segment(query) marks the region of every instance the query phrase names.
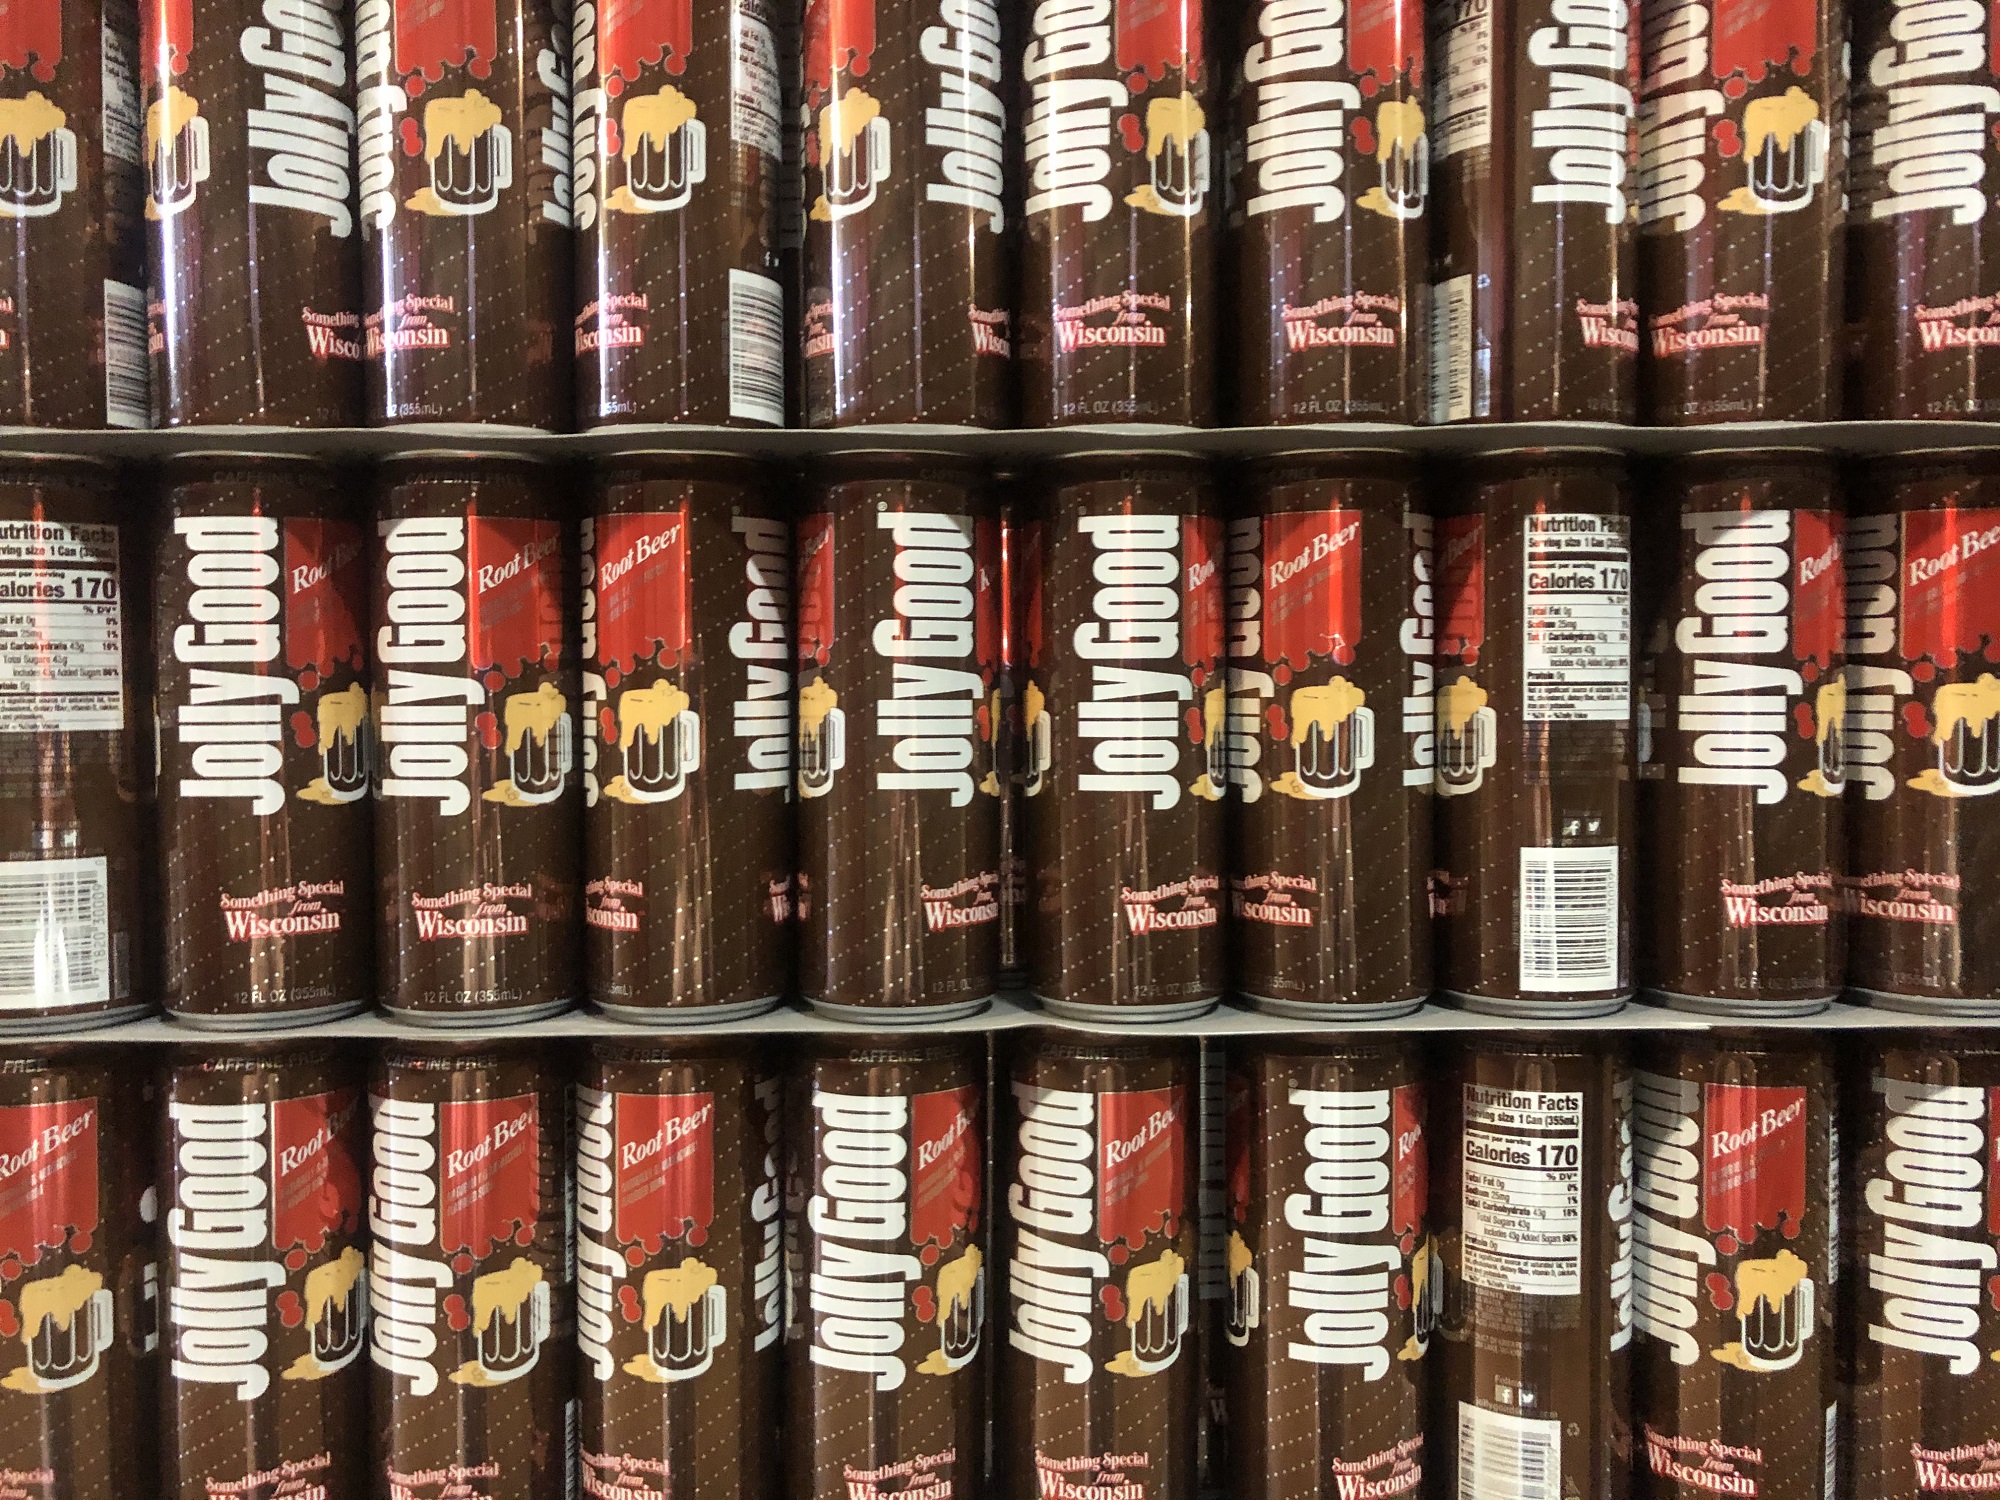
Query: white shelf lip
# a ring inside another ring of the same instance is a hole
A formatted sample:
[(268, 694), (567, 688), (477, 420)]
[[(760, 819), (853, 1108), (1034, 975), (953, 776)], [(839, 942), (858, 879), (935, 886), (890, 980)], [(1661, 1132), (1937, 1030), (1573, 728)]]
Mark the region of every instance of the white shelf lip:
[(72, 454), (119, 460), (143, 460), (219, 452), (307, 455), (349, 460), (451, 450), (607, 459), (624, 453), (727, 454), (796, 461), (868, 452), (944, 453), (999, 461), (1034, 461), (1091, 452), (1196, 454), (1218, 457), (1251, 457), (1291, 452), (1334, 453), (1387, 449), (1420, 454), (1471, 455), (1524, 448), (1590, 447), (1652, 457), (1779, 447), (1858, 455), (2000, 447), (2000, 422), (1895, 422), (1747, 423), (1675, 428), (1577, 422), (1465, 424), (1435, 427), (1367, 423), (1207, 429), (1130, 425), (1001, 430), (901, 424), (826, 430), (630, 424), (568, 435), (470, 424), (415, 424), (383, 428), (316, 429), (247, 427), (71, 431), (0, 426), (0, 452)]
[(0, 1052), (74, 1043), (83, 1045), (170, 1044), (219, 1048), (270, 1041), (424, 1041), (486, 1043), (509, 1040), (608, 1039), (642, 1044), (665, 1037), (681, 1040), (758, 1037), (842, 1039), (905, 1037), (914, 1045), (942, 1035), (979, 1035), (1038, 1027), (1139, 1041), (1164, 1037), (1223, 1039), (1298, 1036), (1561, 1032), (1630, 1034), (1744, 1029), (1799, 1032), (2000, 1028), (2000, 1017), (1985, 1019), (1922, 1015), (1837, 1002), (1825, 1012), (1796, 1018), (1695, 1014), (1635, 1001), (1611, 1016), (1501, 1017), (1430, 1002), (1409, 1016), (1383, 1020), (1328, 1019), (1307, 1021), (1269, 1016), (1229, 1002), (1203, 1017), (1171, 1023), (1085, 1024), (1051, 1017), (1027, 994), (1007, 991), (980, 1015), (947, 1022), (856, 1023), (822, 1017), (795, 1001), (761, 1016), (720, 1023), (691, 1023), (685, 1013), (663, 1012), (657, 1024), (637, 1026), (581, 1010), (526, 1023), (444, 1027), (416, 1026), (378, 1012), (253, 1032), (203, 1030), (156, 1017), (77, 1033), (51, 1031), (0, 1037)]

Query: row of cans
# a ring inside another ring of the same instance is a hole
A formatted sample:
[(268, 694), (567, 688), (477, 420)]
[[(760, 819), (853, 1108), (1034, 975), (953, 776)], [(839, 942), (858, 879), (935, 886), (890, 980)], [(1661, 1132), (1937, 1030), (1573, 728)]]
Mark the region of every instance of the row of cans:
[(2000, 1201), (1988, 1169), (2000, 1144), (2000, 1054), (1983, 1035), (1873, 1036), (1840, 1060), (1799, 1033), (1660, 1034), (1625, 1050), (1542, 1033), (1455, 1040), (1437, 1057), (1407, 1039), (1122, 1043), (1025, 1035), (993, 1057), (982, 1038), (865, 1037), (777, 1057), (741, 1043), (596, 1044), (580, 1062), (490, 1044), (395, 1044), (374, 1059), (364, 1095), (358, 1058), (290, 1042), (144, 1058), (102, 1046), (0, 1057), (0, 1140), (11, 1181), (0, 1231), (0, 1339), (23, 1360), (0, 1383), (0, 1466), (42, 1500), (196, 1500), (263, 1493), (415, 1500), (646, 1500), (1076, 1500), (1108, 1493), (1143, 1500), (1352, 1500), (1357, 1497), (1891, 1500), (1983, 1491), (2000, 1433), (2000, 1315), (1986, 1285), (2000, 1249)]
[(1330, 1), (1246, 0), (1220, 8), (1108, 0), (1011, 12), (985, 0), (677, 0), (625, 9), (585, 0), (301, 1), (274, 18), (255, 0), (27, 0), (0, 23), (0, 213), (17, 227), (0, 283), (0, 416), (23, 426), (428, 423), (1010, 424), (1027, 424), (1215, 422), (1223, 383), (1238, 423), (1599, 419), (1664, 423), (1824, 419), (1848, 413), (1873, 418), (1984, 418), (2000, 411), (1991, 136), (1980, 91), (1998, 67), (1985, 30), (1928, 0), (1837, 0), (1781, 0), (1740, 26), (1679, 0), (1385, 2), (1357, 23)]
[[(18, 1028), (122, 1019), (152, 1005), (209, 1026), (294, 1025), (380, 1003), (416, 1022), (491, 1024), (592, 1003), (623, 1020), (739, 1018), (794, 993), (844, 1019), (942, 1020), (979, 1010), (1014, 972), (1056, 1013), (1080, 1021), (1186, 1019), (1233, 991), (1278, 1014), (1365, 1017), (1413, 1010), (1435, 991), (1505, 1015), (1606, 1012), (1641, 990), (1699, 1010), (1805, 1014), (1850, 986), (1889, 1005), (1978, 1014), (2000, 1005), (2000, 616), (2000, 459), (1908, 458), (1862, 473), (1847, 511), (1835, 467), (1809, 454), (1717, 455), (1675, 463), (1637, 505), (1616, 455), (1535, 451), (1480, 459), (1426, 484), (1396, 455), (1282, 457), (1252, 468), (1241, 503), (1224, 507), (1206, 467), (1186, 459), (1103, 456), (1013, 485), (943, 458), (863, 456), (782, 487), (738, 460), (632, 457), (584, 478), (525, 461), (440, 455), (385, 464), (368, 518), (341, 476), (296, 459), (183, 459), (144, 485), (68, 460), (14, 461), (0, 475), (1, 1020)], [(164, 912), (164, 976), (155, 975), (154, 905)]]

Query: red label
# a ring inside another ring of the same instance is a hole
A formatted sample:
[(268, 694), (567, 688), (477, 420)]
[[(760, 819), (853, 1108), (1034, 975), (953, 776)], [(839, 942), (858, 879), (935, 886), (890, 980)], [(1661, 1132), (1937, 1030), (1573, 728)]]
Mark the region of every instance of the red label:
[(982, 519), (975, 522), (974, 553), (975, 577), (975, 656), (989, 683), (1002, 662), (1002, 611), (1004, 596), (1002, 581), (1002, 547), (999, 521), (991, 519)]
[(1098, 1094), (1099, 1117), (1099, 1240), (1108, 1246), (1122, 1240), (1133, 1252), (1143, 1249), (1150, 1235), (1175, 1236), (1185, 1201), (1187, 1138), (1187, 1091), (1183, 1086), (1157, 1090)]
[(1845, 627), (1844, 613), (1846, 598), (1840, 517), (1827, 511), (1803, 510), (1794, 512), (1794, 606), (1793, 649), (1796, 660), (1816, 662), (1822, 672), (1830, 668), (1836, 653), (1841, 649)]
[(73, 1238), (94, 1235), (99, 1223), (98, 1101), (94, 1098), (0, 1108), (0, 1255), (33, 1266), (45, 1251), (59, 1249)]
[[(1424, 21), (1421, 0), (1360, 0), (1349, 8), (1350, 25), (1348, 51), (1351, 70), (1358, 77), (1372, 72), (1379, 87), (1391, 83), (1399, 72), (1405, 74), (1413, 87), (1422, 86), (1424, 58)], [(1364, 93), (1378, 92), (1364, 87)]]
[(1360, 637), (1361, 515), (1357, 511), (1335, 510), (1270, 516), (1264, 520), (1262, 627), (1263, 653), (1266, 664), (1286, 663), (1295, 671), (1306, 670), (1315, 656), (1351, 663)]
[(279, 1253), (302, 1247), (309, 1255), (319, 1252), (332, 1234), (352, 1235), (360, 1226), (362, 1198), (360, 1164), (362, 1155), (359, 1096), (356, 1090), (343, 1090), (277, 1101), (271, 1106), (272, 1244)]
[(1144, 72), (1151, 81), (1158, 82), (1169, 68), (1181, 69), (1187, 83), (1198, 80), (1202, 66), (1203, 7), (1198, 0), (1118, 0), (1116, 11), (1116, 58), (1121, 73)]
[(419, 72), (432, 83), (439, 81), (447, 67), (466, 68), (476, 79), (488, 77), (496, 52), (496, 0), (393, 0), (396, 72), (405, 77)]
[(286, 597), (284, 636), (287, 666), (296, 672), (310, 667), (324, 677), (343, 662), (358, 671), (363, 666), (361, 620), (365, 612), (366, 582), (361, 528), (348, 522), (298, 518), (285, 520), (283, 538)]
[(1740, 73), (1748, 83), (1761, 83), (1770, 71), (1783, 69), (1802, 79), (1811, 69), (1816, 48), (1819, 10), (1813, 0), (1760, 0), (1756, 4), (1718, 5), (1711, 8), (1714, 77), (1722, 81)]
[(1225, 1134), (1226, 1190), (1229, 1218), (1235, 1224), (1245, 1224), (1249, 1218), (1252, 1145), (1251, 1139), (1253, 1086), (1248, 1079), (1238, 1074), (1230, 1074), (1227, 1079), (1227, 1094)]
[(978, 1225), (984, 1167), (981, 1124), (983, 1090), (976, 1085), (963, 1088), (918, 1094), (912, 1100), (912, 1177), (909, 1239), (916, 1245), (933, 1244), (948, 1251), (961, 1237), (970, 1237)]
[(1989, 659), (2000, 659), (2000, 509), (1950, 509), (1910, 512), (1903, 517), (1903, 580), (1901, 654), (1907, 661), (1927, 657), (1947, 668), (1955, 666), (1959, 655), (1985, 652)]
[(560, 659), (563, 628), (560, 528), (555, 521), (474, 516), (468, 525), (468, 589), (474, 670), (497, 669), (511, 679), (538, 665), (553, 671)]
[[(41, 82), (52, 82), (62, 57), (62, 16), (60, 0), (0, 0), (0, 67), (10, 71), (29, 71)], [(155, 3), (142, 5), (142, 13), (151, 21)], [(192, 0), (179, 0), (181, 12), (185, 16)], [(184, 66), (185, 52), (176, 70)], [(174, 0), (163, 0), (171, 6)]]
[(798, 645), (800, 665), (827, 664), (834, 636), (833, 519), (829, 513), (815, 513), (803, 517), (796, 532), (798, 589)]
[(1441, 518), (1436, 527), (1438, 541), (1437, 654), (1476, 662), (1484, 640), (1485, 608), (1485, 569), (1483, 519), (1477, 515)]
[(804, 22), (803, 43), (806, 88), (822, 96), (832, 94), (834, 74), (842, 72), (865, 78), (876, 46), (876, 22), (873, 0), (808, 0)]
[(615, 1100), (615, 1235), (619, 1245), (640, 1244), (648, 1255), (657, 1253), (665, 1241), (683, 1239), (696, 1248), (705, 1243), (714, 1218), (714, 1097), (711, 1093), (680, 1095), (620, 1093)]
[(603, 79), (622, 78), (627, 84), (639, 83), (641, 68), (664, 65), (669, 74), (678, 75), (684, 72), (692, 49), (692, 0), (604, 0), (598, 15), (598, 65)]
[(1031, 522), (1019, 528), (1020, 542), (1018, 549), (1019, 583), (1022, 601), (1022, 622), (1028, 667), (1037, 669), (1042, 665), (1044, 652), (1043, 604), (1044, 600), (1044, 528), (1041, 522)]
[(1184, 563), (1182, 617), (1184, 659), (1189, 666), (1215, 671), (1219, 664), (1224, 642), (1224, 597), (1219, 570), (1224, 544), (1223, 525), (1216, 517), (1182, 517), (1183, 559)]
[[(192, 40), (192, 0), (143, 0), (139, 8), (140, 36), (143, 65), (149, 70), (156, 65), (164, 51), (172, 72), (177, 75), (184, 73), (190, 61)], [(12, 0), (8, 14), (24, 14), (41, 8), (32, 0)], [(59, 3), (51, 3), (46, 6), (49, 21), (41, 23), (59, 25)], [(8, 41), (5, 66), (17, 66), (11, 60), (13, 44)], [(0, 35), (8, 35), (6, 26), (0, 23)]]
[(1710, 1233), (1728, 1232), (1747, 1245), (1762, 1231), (1803, 1224), (1806, 1194), (1806, 1137), (1807, 1091), (1802, 1088), (1770, 1088), (1711, 1084), (1705, 1086), (1705, 1165), (1704, 1224)]
[(456, 1101), (439, 1104), (441, 1161), (440, 1248), (448, 1256), (464, 1251), (481, 1261), (505, 1243), (529, 1244), (540, 1212), (537, 1101), (533, 1093), (490, 1101)]
[(674, 512), (599, 515), (596, 526), (596, 622), (598, 664), (625, 672), (657, 656), (662, 668), (677, 667), (690, 642), (687, 555), (688, 506)]
[(1427, 1150), (1424, 1134), (1425, 1103), (1423, 1086), (1414, 1084), (1396, 1087), (1392, 1093), (1392, 1154), (1393, 1232), (1398, 1238), (1421, 1234), (1425, 1220), (1428, 1186)]

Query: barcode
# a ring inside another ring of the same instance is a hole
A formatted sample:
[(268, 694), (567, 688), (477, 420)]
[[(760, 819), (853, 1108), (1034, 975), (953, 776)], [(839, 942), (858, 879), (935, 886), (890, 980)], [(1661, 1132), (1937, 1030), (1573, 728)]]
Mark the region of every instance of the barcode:
[(1458, 1500), (1559, 1500), (1561, 1424), (1557, 1420), (1524, 1418), (1459, 1403)]
[(730, 270), (730, 416), (780, 426), (784, 424), (783, 297), (779, 283), (767, 277), (734, 269)]
[(1519, 986), (1523, 991), (1601, 990), (1618, 986), (1618, 852), (1615, 846), (1575, 848), (1533, 847), (1520, 849)]
[(107, 278), (103, 285), (105, 344), (106, 421), (109, 426), (142, 429), (150, 426), (146, 309), (144, 291)]
[(98, 858), (0, 861), (0, 1010), (105, 1003), (112, 998), (108, 930), (107, 861)]
[(1430, 421), (1440, 423), (1470, 420), (1473, 415), (1472, 344), (1472, 279), (1469, 273), (1431, 286), (1430, 333)]

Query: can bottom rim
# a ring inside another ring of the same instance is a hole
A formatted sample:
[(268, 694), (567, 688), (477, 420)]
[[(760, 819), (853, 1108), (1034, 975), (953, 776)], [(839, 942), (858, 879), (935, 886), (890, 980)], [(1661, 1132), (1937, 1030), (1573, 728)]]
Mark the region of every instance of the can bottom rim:
[(575, 1008), (575, 1001), (568, 998), (529, 1007), (442, 1012), (421, 1012), (385, 1005), (380, 1008), (384, 1015), (400, 1023), (435, 1030), (469, 1030), (542, 1020), (569, 1012)]
[(106, 1010), (73, 1015), (60, 1012), (0, 1017), (0, 1036), (52, 1033), (72, 1033), (92, 1031), (156, 1014), (156, 1006), (141, 1002)]
[(813, 1011), (833, 1019), (860, 1024), (894, 1027), (959, 1020), (979, 1014), (994, 1004), (995, 993), (982, 998), (943, 1005), (866, 1006), (807, 1000)]
[(341, 1020), (363, 1013), (371, 1003), (364, 999), (327, 1007), (314, 1007), (252, 1015), (199, 1014), (164, 1007), (162, 1014), (173, 1025), (193, 1031), (221, 1033), (257, 1033), (283, 1030)]
[(593, 1000), (587, 1003), (585, 1010), (624, 1024), (646, 1026), (657, 1030), (725, 1023), (765, 1014), (783, 1004), (782, 994), (714, 1005), (671, 1006), (622, 1005)]
[(1678, 1011), (1750, 1019), (1762, 1017), (1801, 1017), (1821, 1013), (1830, 1007), (1837, 995), (1779, 1000), (1763, 1000), (1732, 997), (1701, 996), (1649, 988), (1643, 991), (1644, 999)]
[(1912, 1013), (1977, 1018), (2000, 1017), (2000, 997), (1969, 998), (1910, 995), (1855, 987), (1851, 992), (1856, 998), (1873, 1007)]
[(1360, 1003), (1344, 1002), (1313, 1002), (1278, 999), (1242, 992), (1240, 997), (1257, 1012), (1283, 1018), (1313, 1021), (1366, 1020), (1385, 1020), (1408, 1016), (1422, 1009), (1429, 995), (1391, 1002)]
[(1608, 1016), (1623, 1010), (1630, 1002), (1631, 996), (1627, 995), (1588, 1000), (1536, 1000), (1483, 996), (1455, 991), (1439, 991), (1439, 998), (1449, 1004), (1469, 1011), (1514, 1019), (1548, 1020), (1568, 1017), (1587, 1019)]
[(1105, 1005), (1056, 1000), (1036, 993), (1035, 997), (1047, 1012), (1058, 1018), (1082, 1022), (1138, 1025), (1189, 1020), (1205, 1015), (1220, 1005), (1220, 997), (1163, 1005), (1130, 1004), (1126, 1005)]

